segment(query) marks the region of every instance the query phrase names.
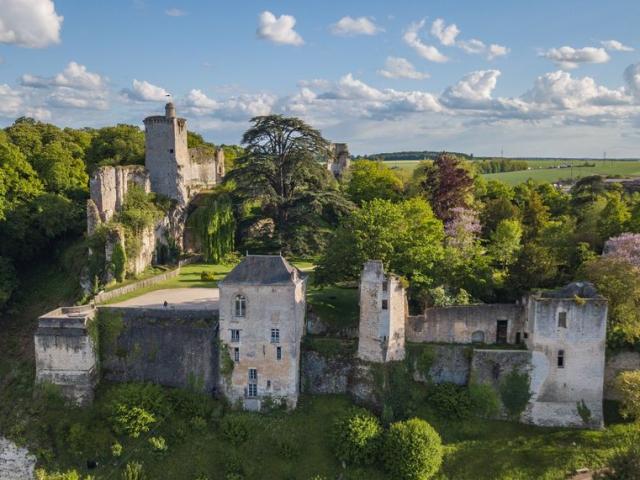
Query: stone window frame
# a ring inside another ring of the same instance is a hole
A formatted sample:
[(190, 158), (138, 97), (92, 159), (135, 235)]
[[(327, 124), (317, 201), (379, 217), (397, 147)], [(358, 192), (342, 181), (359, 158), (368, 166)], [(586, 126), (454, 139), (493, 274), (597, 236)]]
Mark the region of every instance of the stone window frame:
[(281, 346), (277, 346), (276, 349), (276, 360), (280, 361), (281, 359), (282, 361), (282, 348)]
[(245, 318), (247, 309), (247, 300), (245, 295), (241, 294), (236, 294), (234, 298), (234, 306), (233, 310), (234, 314), (234, 317), (239, 318)]
[(381, 304), (381, 309), (384, 310), (388, 310), (388, 300), (386, 299), (382, 299)]
[(240, 329), (230, 329), (231, 343), (239, 343), (240, 341), (240, 337), (241, 333)]
[(566, 311), (560, 311), (558, 312), (557, 321), (557, 327), (560, 328), (568, 328), (568, 312)]
[(270, 341), (273, 344), (279, 344), (280, 342), (280, 329), (278, 328), (271, 328), (271, 332)]
[(234, 361), (235, 363), (239, 363), (240, 359), (240, 351), (239, 347), (234, 347)]
[(258, 373), (257, 368), (249, 368), (248, 371), (247, 397), (254, 398), (258, 396), (258, 390), (257, 386), (258, 382)]

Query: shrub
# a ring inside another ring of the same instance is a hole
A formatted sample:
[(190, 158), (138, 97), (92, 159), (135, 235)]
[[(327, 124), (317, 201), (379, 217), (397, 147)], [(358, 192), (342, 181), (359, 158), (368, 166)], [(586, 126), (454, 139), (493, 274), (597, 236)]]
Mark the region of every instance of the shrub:
[(231, 414), (224, 417), (221, 423), (221, 431), (223, 435), (228, 441), (234, 445), (239, 445), (245, 442), (248, 438), (249, 432), (248, 423), (245, 417), (241, 414)]
[(528, 373), (521, 373), (513, 370), (505, 376), (500, 386), (500, 394), (502, 402), (508, 414), (512, 418), (517, 419), (525, 409), (531, 397), (530, 386), (530, 379)]
[(377, 451), (382, 432), (382, 428), (378, 419), (369, 412), (363, 409), (356, 409), (338, 419), (335, 423), (333, 429), (333, 445), (336, 455), (339, 460), (355, 464), (369, 464), (373, 462)]
[(120, 242), (117, 242), (114, 247), (112, 255), (113, 273), (115, 278), (117, 282), (123, 282), (125, 278), (126, 268), (126, 253), (124, 248)]
[(427, 393), (427, 401), (432, 408), (441, 416), (446, 418), (459, 419), (470, 418), (472, 411), (472, 401), (469, 392), (466, 388), (450, 383), (443, 383), (429, 386)]
[(130, 462), (126, 464), (126, 465), (124, 470), (122, 474), (122, 480), (145, 480), (146, 478), (142, 464), (137, 462)]
[(611, 480), (636, 480), (640, 478), (640, 444), (635, 444), (617, 452), (610, 462), (609, 467), (611, 469), (600, 478)]
[(111, 447), (111, 452), (113, 457), (119, 458), (122, 455), (123, 449), (122, 445), (118, 442), (115, 442)]
[(152, 448), (154, 452), (161, 453), (166, 452), (168, 448), (166, 441), (163, 436), (153, 436), (148, 439), (148, 441)]
[(497, 415), (500, 409), (500, 402), (497, 393), (491, 385), (483, 384), (471, 383), (468, 389), (473, 411), (476, 416), (483, 418), (491, 418)]
[(215, 275), (214, 273), (205, 271), (202, 271), (200, 276), (202, 281), (214, 281), (216, 280)]
[(116, 414), (112, 418), (116, 432), (120, 434), (124, 433), (133, 438), (138, 438), (141, 434), (149, 431), (152, 424), (156, 422), (156, 418), (151, 413), (144, 409), (139, 407), (130, 407), (121, 404), (117, 408)]
[(393, 479), (402, 480), (426, 480), (433, 477), (440, 469), (443, 455), (441, 439), (437, 432), (424, 420), (415, 418), (406, 421), (393, 423), (385, 435), (383, 457), (385, 468)]
[(640, 370), (633, 371), (625, 371), (620, 373), (616, 378), (615, 385), (621, 396), (621, 413), (624, 418), (634, 418), (638, 421), (640, 421)]
[(48, 473), (43, 469), (37, 469), (35, 472), (35, 476), (36, 480), (82, 480), (84, 477), (84, 480), (92, 480), (95, 478), (91, 476), (82, 477), (76, 470), (70, 470), (66, 472), (58, 472)]
[(581, 400), (576, 404), (577, 410), (577, 411), (582, 420), (585, 425), (589, 424), (592, 417), (591, 412), (591, 411), (583, 400)]
[(171, 407), (164, 389), (160, 386), (148, 383), (128, 383), (114, 386), (106, 393), (106, 404), (113, 414), (121, 404), (128, 407), (138, 407), (147, 411), (157, 418), (162, 418), (168, 415), (171, 411)]

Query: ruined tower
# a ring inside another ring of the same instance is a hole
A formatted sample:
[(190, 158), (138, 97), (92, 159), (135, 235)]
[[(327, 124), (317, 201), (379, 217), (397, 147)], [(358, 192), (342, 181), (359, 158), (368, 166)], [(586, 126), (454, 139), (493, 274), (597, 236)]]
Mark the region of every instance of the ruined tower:
[(187, 130), (186, 119), (176, 117), (176, 112), (173, 103), (166, 103), (164, 116), (151, 116), (144, 119), (145, 129), (145, 165), (149, 173), (152, 191), (166, 196), (177, 201), (179, 206), (187, 205), (189, 195), (187, 185), (189, 178), (190, 158), (187, 143)]
[(339, 179), (350, 166), (350, 155), (347, 143), (332, 143), (330, 147), (330, 154), (327, 160), (327, 169), (332, 172), (335, 177)]
[(365, 263), (360, 282), (360, 310), (358, 356), (362, 360), (374, 362), (384, 362), (402, 360), (405, 356), (405, 327), (406, 307), (405, 292), (401, 279), (393, 275), (385, 275), (383, 264), (378, 260), (370, 260)]

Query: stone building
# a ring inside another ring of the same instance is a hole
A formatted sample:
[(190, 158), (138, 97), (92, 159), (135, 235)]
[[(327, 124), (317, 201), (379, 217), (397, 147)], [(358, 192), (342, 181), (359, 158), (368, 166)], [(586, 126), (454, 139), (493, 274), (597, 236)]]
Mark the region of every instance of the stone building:
[(361, 276), (359, 289), (360, 309), (358, 356), (361, 360), (376, 362), (384, 362), (404, 359), (405, 354), (405, 327), (406, 307), (405, 292), (401, 280), (393, 275), (385, 275), (382, 262), (377, 260), (371, 260), (365, 263)]
[[(152, 192), (169, 198), (175, 202), (173, 208), (158, 224), (142, 233), (140, 250), (136, 258), (129, 258), (127, 272), (138, 275), (154, 261), (160, 245), (173, 244), (182, 249), (189, 202), (200, 192), (213, 187), (222, 181), (225, 174), (223, 150), (204, 147), (188, 148), (187, 135), (187, 119), (176, 117), (176, 111), (172, 102), (165, 105), (165, 115), (145, 117), (145, 165), (109, 166), (99, 167), (92, 175), (90, 181), (90, 198), (87, 203), (87, 234), (92, 235), (100, 225), (108, 223), (122, 206), (131, 185), (136, 185), (148, 193)], [(111, 260), (110, 255), (114, 247), (114, 243), (105, 245), (105, 254), (107, 265)], [(124, 242), (122, 236), (113, 234), (113, 238), (119, 242)], [(112, 278), (105, 278), (106, 283)]]
[(336, 178), (340, 178), (349, 167), (350, 165), (350, 155), (347, 143), (332, 143), (330, 146), (330, 155), (328, 156), (326, 164), (327, 168)]
[[(300, 387), (299, 377), (301, 352), (301, 339), (304, 332), (306, 281), (298, 269), (292, 266), (282, 256), (248, 255), (219, 283), (220, 295), (220, 312), (219, 335), (221, 343), (221, 355), (231, 360), (233, 367), (230, 372), (220, 372), (220, 389), (232, 403), (241, 402), (245, 409), (259, 410), (264, 399), (284, 400), (291, 409), (296, 405)], [(221, 357), (221, 365), (225, 365), (225, 359)]]

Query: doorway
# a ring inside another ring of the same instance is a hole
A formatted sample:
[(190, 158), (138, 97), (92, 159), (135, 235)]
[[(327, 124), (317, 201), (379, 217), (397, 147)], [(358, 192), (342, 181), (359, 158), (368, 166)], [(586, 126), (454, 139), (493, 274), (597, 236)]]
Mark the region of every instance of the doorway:
[(496, 344), (506, 344), (508, 339), (507, 335), (508, 331), (508, 320), (497, 320), (496, 337)]

